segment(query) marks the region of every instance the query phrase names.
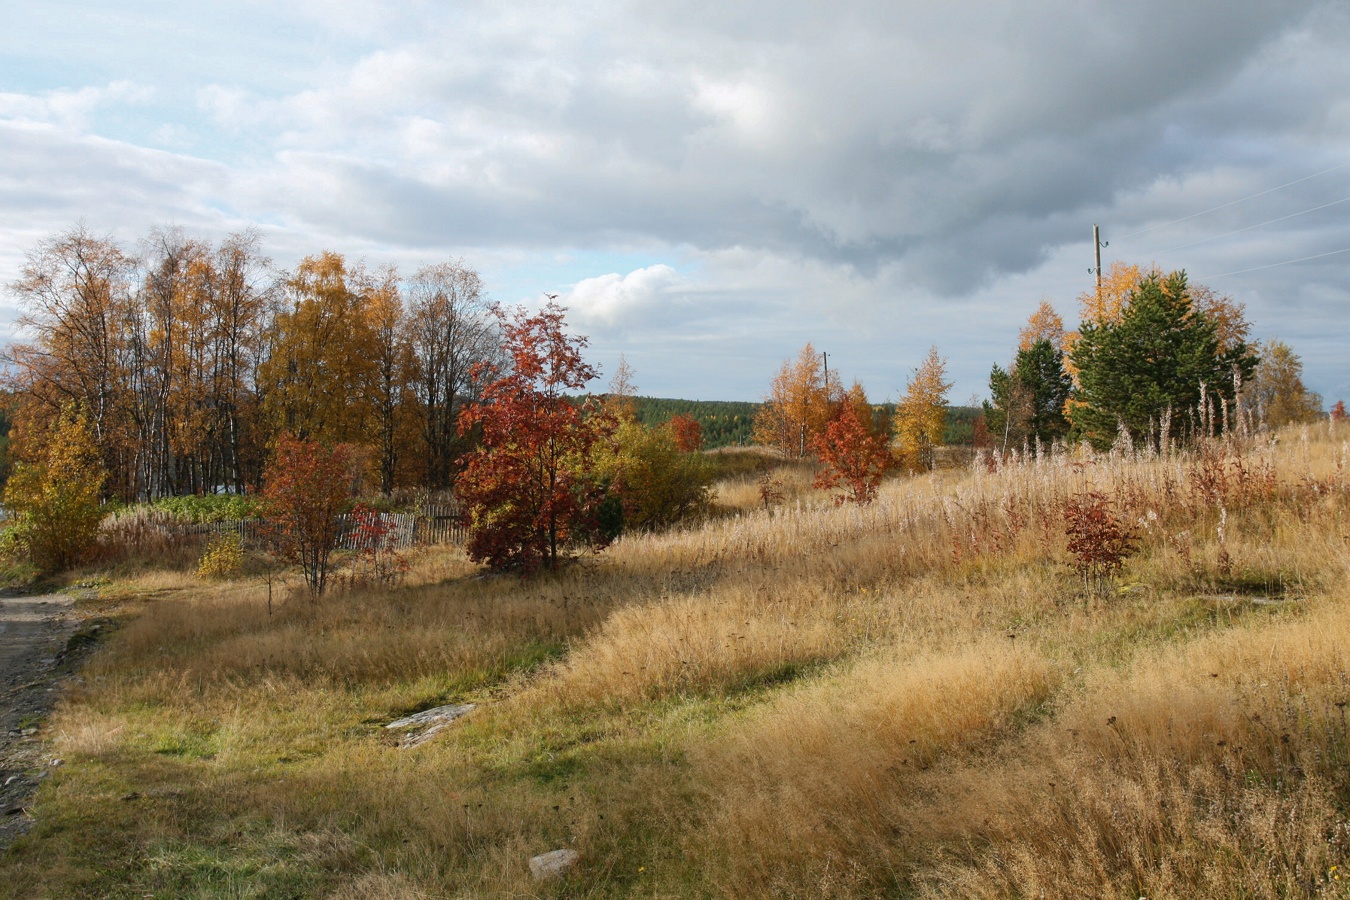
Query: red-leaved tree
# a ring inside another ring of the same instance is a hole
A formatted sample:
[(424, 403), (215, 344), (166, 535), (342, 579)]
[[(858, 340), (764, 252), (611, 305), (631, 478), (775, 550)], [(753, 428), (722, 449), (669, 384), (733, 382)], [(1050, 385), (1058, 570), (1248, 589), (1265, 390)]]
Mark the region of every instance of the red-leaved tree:
[(263, 496), (266, 516), (275, 529), (279, 547), (283, 557), (299, 562), (311, 594), (316, 597), (324, 594), (330, 569), (330, 560), (340, 535), (340, 517), (350, 501), (354, 481), (355, 457), (350, 447), (342, 444), (326, 446), (318, 441), (300, 439), (283, 432), (277, 439), (275, 455), (265, 471)]
[(852, 403), (842, 403), (823, 433), (811, 440), (811, 448), (819, 458), (822, 467), (815, 483), (816, 487), (827, 490), (842, 487), (843, 493), (835, 496), (835, 503), (851, 502), (865, 505), (874, 499), (884, 474), (892, 462), (885, 438), (877, 435), (860, 421), (857, 406)]
[(470, 558), (495, 570), (531, 573), (542, 567), (555, 569), (569, 547), (578, 543), (602, 544), (595, 517), (605, 489), (592, 475), (590, 451), (594, 443), (612, 431), (612, 422), (594, 404), (578, 402), (565, 392), (582, 390), (598, 373), (581, 357), (588, 339), (566, 334), (563, 308), (551, 302), (535, 316), (521, 309), (511, 317), (498, 313), (511, 371), (503, 375), (480, 365), (475, 373), (480, 383), (491, 379), (483, 390), (481, 403), (465, 411), (460, 418), (461, 435), (479, 429), (482, 446), (471, 454), (456, 487), (470, 534), (466, 548)]
[(677, 414), (669, 420), (677, 449), (683, 453), (689, 453), (696, 452), (702, 448), (703, 441), (702, 426), (694, 417), (687, 414)]

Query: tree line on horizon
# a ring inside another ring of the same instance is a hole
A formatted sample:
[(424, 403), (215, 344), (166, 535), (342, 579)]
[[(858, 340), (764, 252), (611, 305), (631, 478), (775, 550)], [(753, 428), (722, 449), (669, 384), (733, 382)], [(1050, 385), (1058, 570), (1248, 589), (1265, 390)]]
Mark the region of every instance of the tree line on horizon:
[[(1021, 452), (1038, 455), (1064, 443), (1085, 442), (1102, 451), (1116, 445), (1145, 446), (1164, 452), (1200, 437), (1310, 421), (1324, 415), (1321, 398), (1302, 383), (1302, 361), (1284, 341), (1249, 342), (1250, 328), (1243, 305), (1202, 285), (1192, 285), (1183, 271), (1164, 273), (1118, 262), (1105, 274), (1100, 288), (1080, 294), (1081, 321), (1077, 331), (1069, 331), (1051, 303), (1044, 300), (1022, 329), (1013, 361), (1006, 368), (994, 364), (989, 379), (990, 397), (970, 422), (970, 441), (976, 448), (998, 453)], [(931, 470), (950, 429), (946, 362), (934, 346), (908, 379), (903, 397), (894, 405), (872, 405), (859, 381), (846, 390), (837, 370), (826, 372), (822, 358), (808, 342), (795, 359), (784, 361), (754, 422), (754, 440), (794, 459), (814, 458), (823, 466), (819, 487), (846, 487), (839, 500), (868, 501), (886, 470)], [(1338, 401), (1331, 415), (1345, 417), (1344, 404)]]
[[(280, 459), (331, 466), (320, 518), (327, 522), (354, 497), (402, 489), (454, 490), (470, 529), (469, 556), (494, 568), (522, 571), (556, 567), (573, 546), (603, 546), (624, 530), (664, 528), (704, 512), (715, 472), (704, 454), (709, 422), (728, 425), (718, 441), (743, 432), (788, 458), (817, 461), (817, 487), (840, 490), (836, 501), (869, 502), (886, 472), (932, 470), (943, 446), (967, 427), (975, 446), (1003, 453), (1083, 440), (1102, 450), (1122, 441), (1163, 449), (1203, 436), (1315, 418), (1322, 402), (1302, 385), (1299, 357), (1280, 341), (1252, 344), (1242, 306), (1184, 277), (1116, 264), (1101, 289), (1081, 296), (1081, 326), (1072, 333), (1047, 301), (1030, 317), (1011, 365), (991, 369), (989, 400), (954, 432), (945, 359), (932, 346), (895, 404), (873, 404), (858, 381), (846, 389), (809, 343), (773, 377), (764, 403), (732, 405), (641, 398), (622, 358), (605, 395), (589, 393), (599, 371), (583, 358), (587, 340), (566, 330), (565, 309), (551, 302), (538, 313), (504, 310), (487, 300), (477, 273), (460, 262), (425, 266), (405, 280), (393, 267), (372, 272), (329, 250), (306, 258), (291, 272), (278, 271), (261, 253), (257, 235), (245, 233), (212, 245), (175, 230), (152, 232), (136, 255), (78, 225), (37, 245), (12, 289), (30, 340), (8, 348), (9, 446), (19, 464), (6, 489), (6, 503), (23, 512), (25, 534), (87, 532), (99, 497), (130, 501), (222, 491), (276, 496), (280, 484), (309, 504), (315, 481), (277, 468)], [(81, 528), (43, 524), (71, 502)], [(60, 548), (52, 557), (65, 565), (75, 554)]]

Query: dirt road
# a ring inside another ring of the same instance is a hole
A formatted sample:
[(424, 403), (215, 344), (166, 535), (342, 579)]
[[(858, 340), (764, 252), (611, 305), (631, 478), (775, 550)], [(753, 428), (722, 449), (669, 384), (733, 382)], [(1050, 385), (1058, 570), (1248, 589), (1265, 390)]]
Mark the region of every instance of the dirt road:
[(25, 810), (40, 780), (45, 777), (53, 760), (45, 755), (36, 724), (48, 713), (56, 697), (58, 668), (68, 642), (78, 626), (70, 597), (58, 594), (40, 596), (0, 597), (0, 850), (7, 847), (32, 824)]

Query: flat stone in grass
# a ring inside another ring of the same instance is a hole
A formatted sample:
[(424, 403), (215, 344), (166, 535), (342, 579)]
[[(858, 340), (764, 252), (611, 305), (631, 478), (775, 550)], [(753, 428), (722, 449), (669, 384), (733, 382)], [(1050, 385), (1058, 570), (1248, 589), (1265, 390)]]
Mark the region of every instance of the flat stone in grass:
[(475, 708), (475, 704), (452, 704), (429, 709), (395, 720), (384, 727), (391, 729), (408, 728), (428, 726), (425, 730), (408, 736), (401, 740), (399, 746), (403, 748), (416, 746), (426, 741), (456, 720)]
[(579, 852), (569, 849), (558, 849), (529, 859), (529, 866), (533, 877), (537, 880), (545, 880), (562, 876), (579, 861)]

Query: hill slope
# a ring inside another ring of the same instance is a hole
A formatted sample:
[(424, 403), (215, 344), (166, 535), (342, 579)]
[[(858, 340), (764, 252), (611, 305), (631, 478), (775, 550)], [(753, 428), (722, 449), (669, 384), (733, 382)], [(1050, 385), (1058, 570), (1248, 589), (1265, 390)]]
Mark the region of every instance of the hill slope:
[[(0, 864), (16, 895), (779, 897), (1229, 897), (1344, 896), (1350, 800), (1350, 606), (1346, 596), (1350, 434), (1342, 426), (1161, 459), (1075, 456), (890, 481), (871, 507), (837, 507), (808, 488), (809, 472), (784, 472), (786, 503), (768, 511), (738, 482), (719, 487), (728, 514), (689, 531), (634, 537), (551, 579), (482, 578), (452, 551), (427, 553), (403, 588), (269, 606), (264, 581), (205, 586), (162, 571), (118, 583), (85, 608), (125, 617), (47, 727), (62, 765), (38, 795), (35, 829)], [(1137, 537), (1119, 575), (1085, 582), (1067, 545), (1065, 511), (1075, 509), (1100, 550), (1112, 521)], [(389, 720), (442, 703), (476, 703), (474, 711), (425, 742), (403, 750)], [(526, 860), (562, 846), (580, 851), (580, 864), (562, 883), (533, 883)]]

